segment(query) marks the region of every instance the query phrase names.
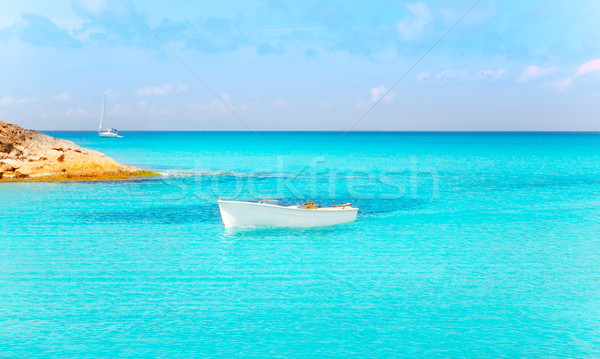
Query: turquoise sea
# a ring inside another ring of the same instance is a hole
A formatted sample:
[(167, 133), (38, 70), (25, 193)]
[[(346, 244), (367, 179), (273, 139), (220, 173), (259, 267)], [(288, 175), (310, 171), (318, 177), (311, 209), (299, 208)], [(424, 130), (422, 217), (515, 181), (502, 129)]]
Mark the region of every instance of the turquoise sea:
[[(220, 358), (243, 357), (320, 358), (343, 357), (372, 358), (407, 357), (446, 358), (589, 358), (600, 357), (600, 133), (389, 133), (371, 132), (343, 133), (261, 132), (256, 135), (246, 132), (125, 132), (122, 139), (100, 139), (94, 132), (48, 133), (109, 155), (119, 162), (161, 172), (164, 177), (110, 182), (0, 183), (0, 358), (68, 358), (101, 357)], [(288, 205), (312, 199), (323, 205), (351, 202), (360, 209), (357, 221), (348, 225), (308, 229), (223, 229), (215, 197), (248, 200), (275, 198)]]

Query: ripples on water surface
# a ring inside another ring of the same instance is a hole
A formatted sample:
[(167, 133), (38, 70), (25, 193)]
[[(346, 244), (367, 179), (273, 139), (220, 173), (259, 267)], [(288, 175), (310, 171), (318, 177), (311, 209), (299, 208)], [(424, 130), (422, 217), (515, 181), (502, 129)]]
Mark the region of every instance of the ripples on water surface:
[[(101, 140), (91, 133), (55, 134), (104, 152), (122, 162), (161, 171), (167, 175), (159, 179), (90, 183), (16, 183), (0, 185), (3, 202), (0, 211), (0, 352), (2, 357), (235, 357), (394, 357), (600, 357), (600, 197), (600, 136), (595, 134), (450, 134), (352, 133), (345, 137), (330, 133), (265, 133), (259, 138), (241, 133), (125, 133), (123, 139)], [(330, 228), (223, 230), (215, 198), (235, 194), (241, 199), (281, 198), (286, 205), (312, 198), (323, 204), (352, 202), (362, 209), (356, 223)], [(411, 192), (411, 165), (425, 174), (417, 176), (416, 192)], [(435, 200), (432, 173), (439, 179), (439, 199)]]

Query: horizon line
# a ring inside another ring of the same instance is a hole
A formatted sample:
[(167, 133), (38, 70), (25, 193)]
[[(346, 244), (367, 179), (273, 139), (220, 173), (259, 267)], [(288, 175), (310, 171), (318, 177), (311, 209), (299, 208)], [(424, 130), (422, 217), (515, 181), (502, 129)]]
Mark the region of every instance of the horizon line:
[[(600, 130), (354, 130), (347, 133), (600, 133)], [(259, 130), (255, 131), (245, 130), (187, 130), (176, 129), (172, 130), (120, 130), (119, 132), (125, 133), (166, 132), (209, 132), (217, 133), (221, 132), (242, 133), (251, 133), (256, 132), (260, 133), (273, 132), (301, 132), (305, 133), (309, 132), (320, 133), (343, 133), (347, 131), (343, 130)], [(55, 130), (46, 129), (44, 130), (35, 130), (41, 132), (65, 132), (96, 133), (99, 131), (95, 130)]]

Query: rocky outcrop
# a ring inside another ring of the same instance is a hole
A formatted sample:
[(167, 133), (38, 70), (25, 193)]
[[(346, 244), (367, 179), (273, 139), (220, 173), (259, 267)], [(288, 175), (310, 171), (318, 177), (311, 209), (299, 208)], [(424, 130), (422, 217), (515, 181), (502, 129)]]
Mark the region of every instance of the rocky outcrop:
[(139, 176), (156, 175), (147, 171), (143, 171), (138, 168), (119, 164), (114, 160), (99, 152), (83, 148), (70, 141), (55, 138), (33, 130), (27, 130), (15, 125), (0, 121), (0, 181), (31, 181), (40, 180), (44, 181), (55, 180), (61, 181), (66, 180), (98, 180), (121, 179)]

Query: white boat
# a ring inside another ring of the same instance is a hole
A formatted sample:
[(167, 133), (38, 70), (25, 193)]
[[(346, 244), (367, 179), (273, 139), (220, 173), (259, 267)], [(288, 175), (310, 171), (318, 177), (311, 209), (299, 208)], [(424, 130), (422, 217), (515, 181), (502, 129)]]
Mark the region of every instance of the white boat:
[(100, 118), (100, 122), (99, 126), (98, 133), (100, 137), (109, 138), (120, 138), (123, 136), (118, 135), (118, 130), (113, 128), (106, 128), (106, 118), (105, 101), (105, 97), (104, 95), (102, 109)]
[(325, 226), (348, 223), (355, 221), (357, 216), (358, 208), (352, 207), (350, 203), (330, 207), (320, 208), (311, 201), (302, 205), (286, 206), (277, 205), (275, 200), (262, 200), (258, 202), (225, 201), (218, 198), (218, 203), (223, 223), (226, 228), (235, 227), (310, 227)]

